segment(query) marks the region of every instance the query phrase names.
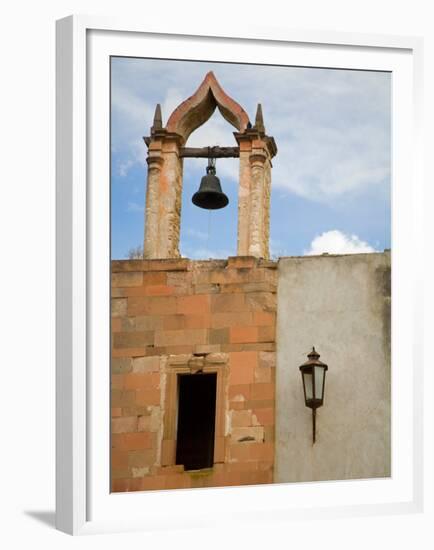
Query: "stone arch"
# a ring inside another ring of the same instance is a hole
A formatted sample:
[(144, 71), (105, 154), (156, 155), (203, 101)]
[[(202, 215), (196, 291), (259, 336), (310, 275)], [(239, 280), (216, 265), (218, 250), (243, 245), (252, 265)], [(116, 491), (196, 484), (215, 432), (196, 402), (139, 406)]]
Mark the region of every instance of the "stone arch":
[(237, 129), (238, 132), (244, 132), (248, 125), (249, 121), (248, 115), (238, 103), (226, 94), (218, 82), (213, 72), (211, 71), (206, 74), (204, 79), (194, 94), (184, 101), (173, 111), (168, 120), (166, 127), (167, 131), (182, 136), (184, 143), (187, 141), (189, 136), (209, 119), (217, 107), (224, 118), (224, 119)]
[[(240, 165), (239, 180), (237, 255), (242, 256), (247, 255), (268, 258), (270, 189), (271, 183), (271, 160), (278, 150), (273, 138), (266, 135), (261, 105), (258, 104), (254, 126), (249, 121), (249, 117), (242, 107), (225, 93), (212, 72), (208, 72), (196, 92), (177, 107), (170, 116), (165, 127), (163, 127), (161, 107), (157, 105), (150, 136), (144, 138), (148, 151), (147, 159), (148, 167), (146, 197), (146, 213), (144, 247), (144, 258), (149, 259), (179, 258), (180, 225), (184, 146), (191, 134), (211, 117), (216, 108), (229, 123), (235, 127), (234, 136), (238, 144), (238, 152)], [(214, 144), (203, 144), (210, 147)]]

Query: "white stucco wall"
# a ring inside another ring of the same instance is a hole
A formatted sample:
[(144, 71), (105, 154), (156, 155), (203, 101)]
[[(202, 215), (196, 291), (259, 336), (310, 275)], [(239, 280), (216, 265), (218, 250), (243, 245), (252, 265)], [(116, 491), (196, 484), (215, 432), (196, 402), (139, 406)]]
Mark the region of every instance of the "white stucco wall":
[[(328, 255), (279, 259), (278, 271), (276, 407), (276, 447), (275, 482), (365, 478), (390, 476), (390, 252), (339, 256)], [(326, 377), (324, 406), (317, 410), (316, 444), (312, 445), (312, 411), (305, 406), (299, 365), (303, 363), (313, 345), (321, 355), (321, 360), (330, 365)]]

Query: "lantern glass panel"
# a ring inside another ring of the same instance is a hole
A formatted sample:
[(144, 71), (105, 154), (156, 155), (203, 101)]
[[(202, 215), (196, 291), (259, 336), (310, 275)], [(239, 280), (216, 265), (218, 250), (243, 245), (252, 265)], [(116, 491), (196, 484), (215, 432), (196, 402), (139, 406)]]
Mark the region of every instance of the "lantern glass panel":
[(308, 372), (304, 371), (303, 374), (305, 389), (305, 396), (306, 400), (309, 400), (313, 398), (313, 391), (312, 376), (312, 372)]
[(315, 366), (314, 368), (315, 384), (315, 398), (318, 399), (322, 400), (323, 396), (323, 392), (324, 378), (325, 369), (321, 366)]

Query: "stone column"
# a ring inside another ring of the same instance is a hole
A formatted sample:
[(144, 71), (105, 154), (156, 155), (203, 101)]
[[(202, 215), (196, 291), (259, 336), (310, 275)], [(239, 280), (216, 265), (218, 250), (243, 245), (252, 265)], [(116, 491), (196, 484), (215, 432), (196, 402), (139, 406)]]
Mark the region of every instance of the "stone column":
[(238, 225), (237, 248), (237, 255), (243, 256), (248, 255), (249, 243), (249, 229), (250, 207), (251, 181), (251, 170), (249, 158), (250, 154), (250, 147), (245, 147), (241, 141), (240, 145), (239, 170), (238, 214)]
[(179, 249), (182, 193), (182, 160), (179, 155), (179, 148), (177, 143), (170, 140), (163, 143), (163, 155), (164, 161), (160, 176), (159, 210), (158, 223), (159, 238), (158, 253), (158, 258), (176, 258), (180, 256)]
[(267, 160), (267, 156), (262, 153), (254, 153), (249, 156), (249, 160), (251, 169), (251, 186), (250, 203), (249, 226), (249, 232), (248, 255), (257, 257), (268, 258), (269, 254), (268, 248), (267, 233), (264, 222), (267, 216), (264, 212), (269, 210), (269, 203), (265, 199), (265, 189), (266, 185), (265, 170), (264, 166)]
[(246, 130), (243, 134), (234, 134), (240, 146), (240, 171), (238, 217), (238, 246), (237, 255), (242, 256), (252, 256), (264, 258), (269, 258), (269, 223), (271, 172), (271, 158), (277, 150), (273, 139), (266, 136), (254, 128)]
[(158, 228), (159, 202), (159, 185), (161, 170), (164, 160), (162, 156), (148, 156), (147, 160), (148, 168), (146, 194), (145, 221), (144, 254), (144, 258), (154, 258), (158, 257), (159, 234)]
[(267, 159), (264, 168), (265, 175), (264, 190), (264, 203), (268, 206), (263, 209), (263, 219), (264, 237), (267, 248), (268, 256), (269, 256), (270, 227), (270, 213), (271, 191), (271, 172), (272, 164), (270, 159)]
[(148, 172), (146, 196), (146, 211), (144, 246), (144, 259), (159, 259), (176, 258), (180, 256), (179, 249), (182, 182), (182, 160), (179, 154), (181, 141), (179, 136), (160, 130), (156, 135), (146, 138), (148, 146)]

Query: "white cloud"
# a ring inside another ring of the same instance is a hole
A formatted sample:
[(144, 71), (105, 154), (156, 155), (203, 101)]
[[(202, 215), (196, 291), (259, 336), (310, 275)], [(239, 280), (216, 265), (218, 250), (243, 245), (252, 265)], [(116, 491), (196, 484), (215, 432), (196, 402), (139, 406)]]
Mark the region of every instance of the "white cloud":
[(171, 114), (186, 97), (182, 97), (182, 92), (178, 88), (174, 87), (169, 87), (165, 93), (164, 99), (161, 105), (163, 122), (163, 126), (165, 126), (169, 117)]
[[(373, 72), (287, 67), (256, 67), (242, 65), (154, 60), (123, 60), (116, 61), (113, 70), (113, 101), (114, 139), (113, 148), (124, 157), (119, 171), (124, 176), (135, 163), (145, 166), (146, 149), (141, 139), (151, 125), (156, 102), (162, 104), (164, 125), (174, 108), (183, 100), (192, 95), (208, 70), (213, 70), (225, 91), (243, 106), (253, 122), (257, 103), (262, 102), (266, 131), (276, 139), (278, 153), (273, 162), (273, 187), (312, 200), (332, 203), (340, 196), (363, 192), (369, 187), (384, 188), (390, 182), (390, 74)], [(189, 141), (189, 146), (224, 145), (235, 144), (232, 134), (233, 129), (216, 111), (207, 123), (193, 133)], [(238, 180), (238, 162), (226, 159), (218, 162), (217, 173), (236, 184)], [(199, 159), (189, 159), (185, 162), (186, 176), (201, 163)]]
[[(232, 133), (234, 128), (225, 121), (217, 109), (207, 122), (196, 130), (188, 139), (187, 146), (191, 147), (220, 146), (235, 146), (236, 142)], [(236, 158), (228, 158), (226, 159), (217, 159), (216, 164), (216, 169), (217, 175), (221, 180), (223, 189), (227, 181), (230, 185), (237, 185), (239, 177), (239, 160)], [(207, 159), (203, 158), (186, 158), (184, 161), (184, 183), (193, 181), (194, 185), (198, 185), (201, 177), (205, 175), (205, 170), (207, 163)]]
[(346, 254), (369, 253), (376, 252), (376, 250), (366, 242), (361, 240), (357, 235), (348, 235), (338, 230), (330, 230), (314, 238), (311, 243), (309, 250), (304, 252), (304, 255), (319, 255), (324, 253), (337, 254)]
[(126, 161), (120, 162), (117, 168), (118, 168), (118, 172), (119, 176), (123, 177), (127, 176), (130, 169), (134, 164), (134, 161), (131, 159), (127, 159)]

